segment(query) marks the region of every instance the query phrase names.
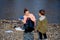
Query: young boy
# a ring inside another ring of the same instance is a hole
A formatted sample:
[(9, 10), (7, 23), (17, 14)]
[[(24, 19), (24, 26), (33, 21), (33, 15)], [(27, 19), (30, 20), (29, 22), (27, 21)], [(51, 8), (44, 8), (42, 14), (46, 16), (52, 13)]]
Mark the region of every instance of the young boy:
[(47, 40), (47, 34), (46, 36), (47, 28), (47, 20), (45, 14), (45, 10), (41, 9), (43, 10), (39, 10), (39, 15), (40, 17), (38, 21), (37, 29), (39, 36), (39, 40), (42, 40), (44, 36), (44, 40)]

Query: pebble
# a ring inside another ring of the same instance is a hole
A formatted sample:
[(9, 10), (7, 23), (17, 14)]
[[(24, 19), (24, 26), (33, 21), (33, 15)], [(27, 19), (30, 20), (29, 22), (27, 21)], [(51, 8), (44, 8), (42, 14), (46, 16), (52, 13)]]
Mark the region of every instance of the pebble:
[[(23, 40), (23, 32), (22, 31), (16, 31), (16, 30), (13, 30), (13, 32), (10, 33), (7, 33), (5, 31), (8, 30), (8, 26), (11, 26), (9, 24), (4, 25), (4, 23), (3, 23), (0, 25), (0, 40)], [(48, 40), (60, 40), (60, 24), (50, 24), (48, 25), (48, 32), (47, 32)], [(38, 40), (38, 34), (37, 33), (34, 33), (34, 38), (36, 38), (34, 40)], [(4, 28), (7, 28), (6, 30)], [(3, 25), (4, 27), (2, 28)], [(14, 24), (13, 25), (14, 26)], [(16, 26), (16, 25), (15, 25)], [(2, 29), (1, 28), (2, 28)]]

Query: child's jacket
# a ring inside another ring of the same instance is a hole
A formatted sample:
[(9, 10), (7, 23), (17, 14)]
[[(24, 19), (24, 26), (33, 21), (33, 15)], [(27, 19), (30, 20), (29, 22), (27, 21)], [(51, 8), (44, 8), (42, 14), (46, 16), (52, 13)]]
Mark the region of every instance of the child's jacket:
[(45, 18), (44, 20), (40, 21), (40, 19), (38, 20), (37, 29), (38, 31), (42, 33), (46, 33), (47, 31), (47, 19)]

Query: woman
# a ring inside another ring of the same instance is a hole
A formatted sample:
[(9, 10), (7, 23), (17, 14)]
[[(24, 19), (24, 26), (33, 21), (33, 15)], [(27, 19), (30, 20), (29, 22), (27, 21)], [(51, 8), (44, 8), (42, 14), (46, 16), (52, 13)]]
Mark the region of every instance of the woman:
[(33, 32), (31, 31), (33, 31), (36, 24), (36, 20), (34, 15), (30, 13), (27, 9), (24, 9), (24, 19), (22, 20), (24, 24), (25, 31), (24, 32), (24, 40), (34, 40)]

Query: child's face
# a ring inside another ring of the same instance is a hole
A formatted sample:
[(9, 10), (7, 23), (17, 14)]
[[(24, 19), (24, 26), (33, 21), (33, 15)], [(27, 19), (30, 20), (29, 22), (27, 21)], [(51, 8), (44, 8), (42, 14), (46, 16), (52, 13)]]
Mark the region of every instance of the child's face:
[(45, 12), (43, 11), (40, 12), (43, 14), (45, 14)]
[(41, 11), (41, 13), (39, 13), (39, 17), (40, 16), (43, 14), (45, 14), (45, 12)]

